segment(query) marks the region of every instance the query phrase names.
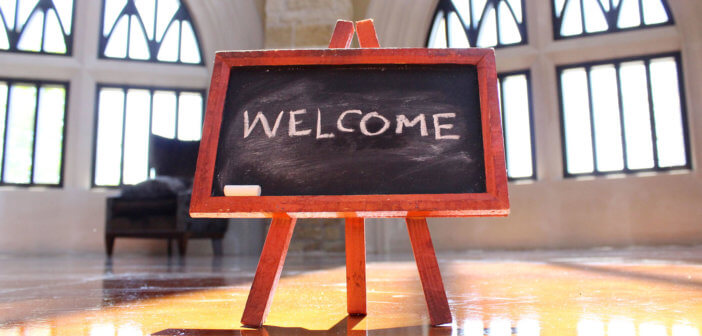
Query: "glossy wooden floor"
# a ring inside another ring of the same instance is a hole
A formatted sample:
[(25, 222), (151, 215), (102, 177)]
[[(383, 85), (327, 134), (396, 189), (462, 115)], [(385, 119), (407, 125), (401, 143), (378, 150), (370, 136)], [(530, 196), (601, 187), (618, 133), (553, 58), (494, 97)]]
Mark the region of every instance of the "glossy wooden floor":
[(345, 313), (345, 275), (342, 256), (331, 258), (288, 258), (265, 328), (256, 330), (242, 328), (239, 323), (257, 259), (253, 258), (189, 258), (182, 262), (154, 257), (117, 257), (110, 264), (100, 257), (62, 257), (24, 258), (0, 256), (0, 336), (84, 335), (89, 336), (190, 335), (433, 335), (540, 335), (699, 336), (702, 328), (702, 247), (646, 249), (527, 252), (501, 252), (453, 254), (439, 253), (440, 263), (455, 323), (451, 326), (431, 329), (415, 265), (410, 255), (382, 258), (369, 256), (368, 275), (368, 317), (348, 319)]

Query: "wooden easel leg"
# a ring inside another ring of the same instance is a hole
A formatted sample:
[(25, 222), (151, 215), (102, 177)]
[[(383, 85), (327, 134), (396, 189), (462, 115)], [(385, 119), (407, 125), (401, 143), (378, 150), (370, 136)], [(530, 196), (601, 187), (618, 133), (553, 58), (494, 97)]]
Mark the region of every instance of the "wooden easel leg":
[(407, 226), (424, 293), (428, 308), (430, 319), (432, 325), (438, 325), (452, 322), (450, 309), (441, 277), (439, 268), (427, 223), (426, 218), (406, 218)]
[(345, 229), (346, 272), (347, 290), (347, 310), (350, 315), (366, 315), (366, 255), (364, 218), (346, 218)]
[(260, 327), (265, 320), (269, 310), (273, 295), (278, 283), (294, 228), (296, 221), (294, 218), (273, 218), (264, 245), (244, 311), (241, 322), (245, 326), (256, 327)]

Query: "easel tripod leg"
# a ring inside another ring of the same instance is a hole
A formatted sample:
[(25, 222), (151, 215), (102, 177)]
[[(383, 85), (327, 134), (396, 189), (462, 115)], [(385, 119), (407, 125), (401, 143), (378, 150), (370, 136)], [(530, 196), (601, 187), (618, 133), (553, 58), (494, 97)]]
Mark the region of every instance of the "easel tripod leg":
[(269, 310), (273, 295), (278, 283), (294, 228), (296, 221), (294, 218), (273, 218), (264, 245), (242, 318), (241, 323), (246, 326), (256, 327), (260, 327), (265, 320)]
[(346, 270), (347, 292), (347, 310), (350, 315), (366, 315), (366, 255), (364, 218), (346, 218), (345, 228)]
[(426, 218), (406, 218), (407, 226), (411, 243), (420, 277), (428, 308), (430, 319), (432, 325), (438, 325), (452, 322), (451, 314), (447, 298), (441, 277), (439, 268), (427, 223)]

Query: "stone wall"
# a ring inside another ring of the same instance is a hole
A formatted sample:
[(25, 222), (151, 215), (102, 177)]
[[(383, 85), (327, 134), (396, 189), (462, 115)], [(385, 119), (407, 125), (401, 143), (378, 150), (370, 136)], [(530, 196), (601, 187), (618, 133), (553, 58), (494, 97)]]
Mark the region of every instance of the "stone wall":
[[(351, 0), (266, 0), (265, 7), (265, 39), (264, 46), (268, 49), (282, 49), (323, 48), (327, 47), (337, 19), (353, 20), (354, 16), (354, 7)], [(300, 219), (297, 223), (289, 249), (290, 253), (305, 254), (344, 253), (344, 229), (343, 220), (337, 219)]]
[(265, 49), (315, 48), (322, 48), (328, 45), (335, 24), (338, 19), (352, 20), (354, 16), (354, 7), (351, 0), (266, 0), (265, 9), (266, 20), (265, 25)]

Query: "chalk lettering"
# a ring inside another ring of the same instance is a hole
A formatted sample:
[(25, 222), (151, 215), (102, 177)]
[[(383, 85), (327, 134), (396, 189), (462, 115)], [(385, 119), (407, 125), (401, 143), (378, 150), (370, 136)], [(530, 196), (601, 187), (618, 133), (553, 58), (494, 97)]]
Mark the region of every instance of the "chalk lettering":
[(290, 137), (297, 136), (301, 136), (308, 135), (311, 133), (311, 129), (305, 130), (297, 130), (296, 126), (302, 122), (295, 119), (295, 116), (300, 114), (304, 114), (306, 113), (306, 109), (299, 109), (301, 110), (290, 111), (289, 114), (289, 132), (288, 132)]
[[(365, 135), (369, 136), (373, 136), (378, 135), (386, 131), (390, 126), (390, 121), (386, 118), (376, 112), (370, 112), (364, 116), (361, 120), (359, 125), (361, 132)], [(375, 117), (382, 120), (384, 124), (382, 128), (375, 132), (369, 132), (367, 128), (367, 122), (373, 117)]]
[(425, 114), (420, 114), (411, 121), (404, 115), (401, 114), (396, 116), (396, 121), (397, 123), (395, 133), (398, 134), (402, 134), (403, 130), (403, 126), (406, 127), (414, 127), (418, 122), (420, 125), (420, 132), (421, 136), (428, 136)]
[(341, 114), (337, 120), (337, 127), (340, 131), (345, 132), (351, 132), (355, 131), (353, 129), (344, 127), (342, 123), (343, 120), (346, 115), (351, 113), (356, 114), (362, 115), (362, 111), (358, 110), (347, 110)]
[(280, 124), (282, 118), (283, 112), (282, 110), (278, 115), (272, 130), (269, 125), (268, 121), (261, 111), (258, 112), (255, 117), (252, 124), (249, 127), (249, 118), (248, 111), (244, 111), (244, 138), (247, 138), (251, 133), (258, 122), (260, 121), (265, 133), (269, 139), (276, 135), (277, 130)]
[(435, 139), (460, 139), (459, 135), (441, 135), (441, 129), (445, 129), (448, 130), (453, 128), (454, 124), (440, 124), (439, 118), (455, 118), (456, 114), (454, 113), (442, 113), (438, 114), (434, 114), (433, 116), (435, 135)]
[(316, 139), (327, 138), (333, 138), (335, 135), (332, 133), (328, 133), (322, 134), (321, 131), (321, 112), (319, 108), (318, 109), (317, 122), (316, 135)]

